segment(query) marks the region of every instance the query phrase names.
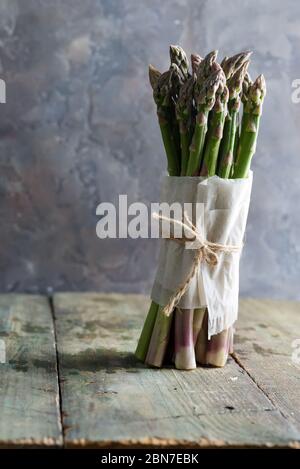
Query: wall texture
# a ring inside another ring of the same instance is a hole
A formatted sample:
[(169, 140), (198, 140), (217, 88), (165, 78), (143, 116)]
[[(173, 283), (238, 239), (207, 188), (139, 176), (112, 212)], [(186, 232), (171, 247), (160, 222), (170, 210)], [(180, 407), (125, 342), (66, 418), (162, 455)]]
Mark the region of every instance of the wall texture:
[(129, 201), (147, 201), (156, 200), (161, 178), (165, 170), (165, 160), (147, 76), (147, 66), (150, 62), (161, 68), (167, 67), (169, 43), (178, 43), (188, 50), (204, 54), (216, 47), (222, 56), (246, 48), (254, 49), (252, 76), (264, 71), (267, 80), (268, 90), (257, 155), (254, 163), (255, 177), (252, 203), (241, 269), (241, 293), (247, 295), (300, 298), (300, 225), (299, 208), (300, 186), (300, 106), (291, 102), (291, 81), (300, 76), (300, 3), (294, 0), (248, 0), (64, 0), (0, 0), (0, 75), (7, 82), (7, 104), (0, 106), (0, 205), (1, 227), (0, 260), (0, 290), (5, 291), (99, 290), (134, 291), (149, 291), (155, 270), (158, 242), (145, 240), (98, 240), (95, 234), (96, 218), (95, 209), (100, 201), (116, 201), (118, 193), (128, 193)]

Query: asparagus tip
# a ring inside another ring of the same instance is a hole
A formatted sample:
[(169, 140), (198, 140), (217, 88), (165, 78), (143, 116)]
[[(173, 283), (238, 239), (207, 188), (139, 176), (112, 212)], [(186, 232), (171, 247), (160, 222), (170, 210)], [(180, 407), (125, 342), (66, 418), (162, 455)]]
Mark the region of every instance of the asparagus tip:
[(191, 54), (191, 62), (192, 70), (194, 74), (197, 73), (198, 68), (200, 64), (203, 60), (203, 59), (200, 55), (196, 54)]
[(211, 73), (200, 87), (196, 96), (195, 95), (196, 100), (199, 104), (203, 104), (207, 107), (208, 111), (211, 110), (215, 103), (216, 93), (222, 81), (223, 72), (221, 68), (219, 70), (215, 70)]
[(230, 99), (236, 98), (239, 99), (239, 96), (242, 91), (243, 87), (243, 83), (246, 75), (249, 64), (249, 60), (245, 60), (239, 68), (238, 67), (227, 81), (230, 94)]
[(243, 51), (229, 58), (225, 57), (222, 62), (221, 65), (223, 69), (227, 79), (230, 79), (237, 71), (243, 67), (245, 62), (249, 62), (250, 56), (252, 55), (252, 51)]
[(261, 73), (256, 79), (250, 87), (249, 90), (249, 100), (255, 105), (259, 107), (261, 107), (263, 101), (266, 94), (266, 84), (264, 76)]
[(181, 46), (177, 45), (170, 45), (169, 51), (171, 64), (176, 64), (181, 71), (183, 75), (187, 78), (188, 74), (189, 65), (187, 57), (185, 52)]
[(218, 54), (218, 50), (217, 49), (212, 51), (206, 56), (209, 57), (210, 57), (213, 63), (214, 62), (215, 62), (217, 58)]
[(259, 92), (261, 97), (264, 97), (266, 93), (266, 84), (265, 79), (263, 74), (262, 74), (257, 77), (252, 86), (252, 92), (257, 91)]
[(262, 90), (264, 95), (266, 94), (266, 82), (263, 74), (260, 74), (255, 81), (260, 89)]
[(149, 67), (149, 79), (152, 89), (155, 89), (158, 83), (159, 77), (160, 79), (161, 74), (155, 67), (150, 64)]

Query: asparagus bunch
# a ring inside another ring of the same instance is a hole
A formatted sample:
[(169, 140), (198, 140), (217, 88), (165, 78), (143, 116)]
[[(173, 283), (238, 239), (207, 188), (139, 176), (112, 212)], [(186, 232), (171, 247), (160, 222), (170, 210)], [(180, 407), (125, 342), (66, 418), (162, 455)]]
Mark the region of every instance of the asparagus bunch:
[[(261, 114), (266, 88), (263, 74), (252, 82), (248, 73), (249, 61), (252, 52), (246, 51), (223, 59), (220, 65), (217, 61), (217, 51), (212, 51), (203, 58), (197, 54), (191, 54), (191, 70), (185, 53), (180, 46), (170, 46), (170, 68), (162, 73), (150, 65), (149, 70), (149, 77), (157, 110), (158, 121), (167, 158), (169, 176), (199, 176), (209, 177), (216, 174), (223, 178), (244, 178), (248, 176), (251, 161), (255, 152)], [(177, 308), (168, 316), (164, 315), (162, 307), (152, 301), (136, 350), (136, 357), (152, 366), (161, 367), (167, 357), (172, 360), (177, 368), (184, 369), (196, 368), (196, 361), (201, 364), (216, 366), (224, 366), (233, 344), (233, 332), (232, 327), (208, 339), (208, 313), (206, 309), (184, 310)], [(243, 106), (242, 120), (240, 116), (241, 102)]]

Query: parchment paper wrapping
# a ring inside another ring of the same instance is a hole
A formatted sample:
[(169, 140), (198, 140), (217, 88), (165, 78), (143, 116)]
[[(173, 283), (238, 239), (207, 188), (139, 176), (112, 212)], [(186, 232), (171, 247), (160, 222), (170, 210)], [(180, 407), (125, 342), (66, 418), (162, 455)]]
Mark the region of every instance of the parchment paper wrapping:
[[(193, 216), (193, 222), (206, 240), (226, 245), (242, 246), (243, 242), (250, 201), (252, 182), (252, 173), (251, 171), (247, 179), (221, 179), (217, 175), (209, 178), (197, 177), (165, 177), (162, 186), (160, 201), (170, 204), (175, 202), (184, 203), (202, 204), (203, 210), (199, 217)], [(206, 262), (202, 263), (199, 273), (192, 281), (187, 291), (180, 300), (178, 306), (184, 309), (191, 309), (207, 306), (209, 318), (208, 336), (214, 335), (231, 326), (236, 321), (238, 313), (239, 271), (240, 252), (218, 253), (219, 261), (216, 266), (209, 266)], [(152, 300), (164, 307), (167, 303), (170, 297), (185, 280), (190, 271), (195, 255), (195, 251), (173, 240), (161, 239), (161, 245), (158, 268), (151, 295)]]

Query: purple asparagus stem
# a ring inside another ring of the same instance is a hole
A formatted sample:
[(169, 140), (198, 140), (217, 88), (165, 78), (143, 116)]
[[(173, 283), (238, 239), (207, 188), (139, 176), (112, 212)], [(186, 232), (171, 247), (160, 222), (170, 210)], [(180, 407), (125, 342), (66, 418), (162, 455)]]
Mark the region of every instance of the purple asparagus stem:
[(193, 317), (194, 309), (184, 309), (176, 308), (175, 317), (175, 365), (177, 369), (181, 369), (188, 370), (196, 368), (195, 354), (194, 349), (193, 326)]

